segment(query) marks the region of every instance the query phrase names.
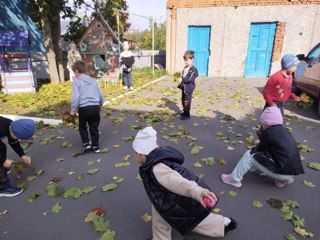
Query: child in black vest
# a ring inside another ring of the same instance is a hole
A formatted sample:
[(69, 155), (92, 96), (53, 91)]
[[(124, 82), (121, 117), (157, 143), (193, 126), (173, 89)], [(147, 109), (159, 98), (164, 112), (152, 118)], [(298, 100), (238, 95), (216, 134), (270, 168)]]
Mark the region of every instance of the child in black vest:
[(183, 235), (193, 231), (205, 235), (213, 237), (222, 237), (227, 232), (236, 228), (237, 224), (234, 219), (211, 213), (218, 199), (214, 193), (210, 191), (208, 186), (190, 171), (182, 166), (184, 158), (181, 152), (171, 147), (158, 147), (157, 142), (156, 132), (151, 126), (139, 131), (133, 143), (133, 147), (137, 161), (141, 164), (139, 171), (147, 194), (152, 204), (152, 218), (153, 240), (166, 240), (171, 239), (171, 226)]

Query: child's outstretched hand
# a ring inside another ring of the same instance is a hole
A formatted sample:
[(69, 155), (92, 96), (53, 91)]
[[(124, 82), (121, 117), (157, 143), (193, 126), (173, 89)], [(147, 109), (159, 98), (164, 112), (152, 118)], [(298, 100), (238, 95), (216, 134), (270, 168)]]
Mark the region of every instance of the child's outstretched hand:
[(31, 156), (26, 155), (22, 155), (24, 156), (21, 156), (21, 158), (26, 164), (30, 165), (31, 163)]
[(200, 197), (201, 201), (201, 203), (203, 206), (209, 208), (207, 207), (211, 207), (216, 204), (217, 199), (216, 195), (212, 192), (209, 191), (209, 190), (205, 190), (201, 193)]
[(13, 163), (14, 163), (14, 161), (9, 159), (5, 159), (7, 160), (3, 163), (3, 166), (7, 168), (11, 168)]

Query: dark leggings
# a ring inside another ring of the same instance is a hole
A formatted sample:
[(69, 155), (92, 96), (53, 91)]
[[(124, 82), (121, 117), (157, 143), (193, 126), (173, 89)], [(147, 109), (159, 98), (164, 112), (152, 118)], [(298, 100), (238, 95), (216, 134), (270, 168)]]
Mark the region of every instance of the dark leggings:
[(5, 168), (6, 167), (0, 166), (0, 189), (6, 189), (8, 187), (9, 183), (9, 179), (7, 177), (7, 172)]
[(182, 91), (182, 100), (183, 112), (187, 114), (187, 115), (191, 115), (190, 114), (192, 99), (192, 92), (190, 93), (184, 93), (184, 91)]
[(91, 106), (81, 107), (78, 109), (79, 119), (79, 131), (82, 141), (82, 143), (89, 143), (89, 136), (88, 132), (87, 125), (89, 126), (90, 138), (91, 138), (92, 146), (99, 146), (99, 132), (98, 128), (100, 123), (100, 106), (96, 105), (98, 106)]
[[(283, 118), (284, 116), (284, 103), (279, 102), (275, 102), (275, 103), (280, 110), (282, 115)], [(266, 103), (263, 109), (264, 111), (267, 107), (271, 107)]]

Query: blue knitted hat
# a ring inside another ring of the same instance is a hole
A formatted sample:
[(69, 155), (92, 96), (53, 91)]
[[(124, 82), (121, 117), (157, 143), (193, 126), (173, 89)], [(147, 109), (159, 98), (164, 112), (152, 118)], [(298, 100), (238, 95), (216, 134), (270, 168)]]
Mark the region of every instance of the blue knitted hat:
[(299, 60), (297, 57), (291, 54), (288, 54), (284, 55), (281, 61), (281, 65), (282, 69), (288, 69), (290, 68), (298, 65), (300, 61)]
[(11, 130), (16, 137), (23, 140), (29, 139), (34, 135), (35, 131), (35, 123), (33, 120), (27, 119), (18, 119), (20, 120), (12, 121), (10, 125)]

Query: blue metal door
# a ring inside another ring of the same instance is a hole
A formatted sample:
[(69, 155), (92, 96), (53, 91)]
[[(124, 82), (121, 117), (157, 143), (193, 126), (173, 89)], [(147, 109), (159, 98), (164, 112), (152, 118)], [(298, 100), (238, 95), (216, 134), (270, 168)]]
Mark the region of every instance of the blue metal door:
[(275, 23), (266, 23), (262, 24), (251, 24), (250, 30), (250, 34), (248, 50), (247, 55), (244, 76), (269, 76), (271, 61), (272, 52), (274, 43), (274, 37), (275, 33), (276, 25)]
[(207, 76), (208, 74), (208, 65), (210, 53), (210, 48), (209, 50), (210, 42), (210, 37), (211, 27), (209, 26), (189, 26), (188, 29), (188, 50), (191, 50), (195, 52), (194, 65), (197, 69), (199, 74), (199, 76)]

